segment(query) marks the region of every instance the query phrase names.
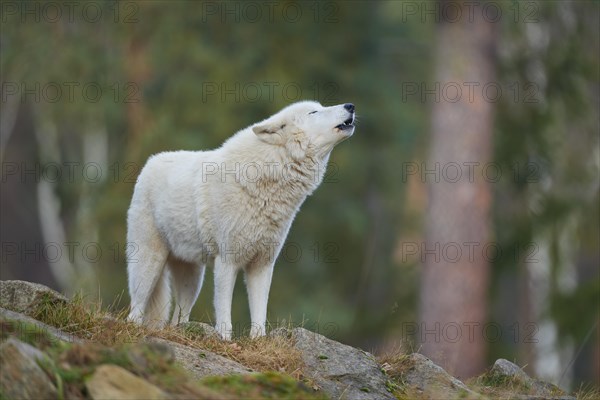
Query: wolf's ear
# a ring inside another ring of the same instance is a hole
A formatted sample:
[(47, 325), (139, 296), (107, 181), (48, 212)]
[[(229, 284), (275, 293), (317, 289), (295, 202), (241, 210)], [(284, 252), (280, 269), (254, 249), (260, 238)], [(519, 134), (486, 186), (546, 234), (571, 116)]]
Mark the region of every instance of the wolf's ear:
[(270, 144), (281, 145), (285, 142), (284, 133), (287, 124), (280, 121), (266, 121), (256, 125), (252, 127), (253, 132), (256, 134), (259, 139), (265, 142)]

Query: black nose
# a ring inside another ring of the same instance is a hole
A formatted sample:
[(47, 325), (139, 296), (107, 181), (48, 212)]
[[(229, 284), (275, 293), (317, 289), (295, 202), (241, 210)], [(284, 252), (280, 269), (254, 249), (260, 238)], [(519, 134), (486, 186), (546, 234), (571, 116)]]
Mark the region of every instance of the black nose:
[(354, 104), (350, 103), (346, 103), (345, 105), (344, 103), (344, 108), (349, 111), (349, 112), (354, 113), (355, 108)]

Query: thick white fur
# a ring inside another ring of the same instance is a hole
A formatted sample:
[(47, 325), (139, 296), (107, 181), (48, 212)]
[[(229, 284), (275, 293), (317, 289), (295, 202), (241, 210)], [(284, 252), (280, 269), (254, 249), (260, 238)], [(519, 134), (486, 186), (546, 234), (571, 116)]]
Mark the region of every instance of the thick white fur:
[(239, 270), (244, 270), (252, 321), (251, 336), (265, 335), (267, 304), (274, 263), (296, 214), (305, 198), (315, 190), (322, 180), (330, 152), (336, 144), (350, 136), (355, 128), (341, 129), (335, 127), (354, 115), (342, 106), (323, 107), (319, 103), (306, 101), (292, 104), (271, 117), (238, 132), (216, 150), (164, 152), (151, 157), (139, 175), (128, 214), (128, 272), (131, 301), (130, 320), (159, 327), (167, 323), (171, 309), (169, 279), (174, 290), (175, 308), (171, 320), (173, 324), (186, 321), (201, 289), (206, 262), (212, 258), (214, 262), (216, 328), (226, 340), (231, 337), (231, 302), (235, 280)]

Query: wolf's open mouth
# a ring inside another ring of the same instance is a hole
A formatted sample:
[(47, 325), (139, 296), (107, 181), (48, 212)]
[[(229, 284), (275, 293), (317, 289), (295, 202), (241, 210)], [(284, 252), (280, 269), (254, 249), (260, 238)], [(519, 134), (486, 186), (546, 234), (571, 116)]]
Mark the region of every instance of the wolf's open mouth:
[(352, 115), (351, 117), (344, 121), (344, 123), (338, 125), (335, 127), (341, 130), (349, 129), (352, 127), (354, 127), (354, 119)]

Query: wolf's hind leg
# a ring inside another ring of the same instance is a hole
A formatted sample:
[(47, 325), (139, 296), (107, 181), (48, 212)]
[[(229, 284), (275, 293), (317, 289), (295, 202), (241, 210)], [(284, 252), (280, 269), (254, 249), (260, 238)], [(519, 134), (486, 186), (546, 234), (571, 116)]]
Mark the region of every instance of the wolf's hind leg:
[(175, 306), (172, 319), (170, 324), (175, 325), (189, 321), (191, 310), (197, 299), (203, 284), (205, 265), (202, 264), (190, 263), (170, 257), (167, 262), (170, 271), (172, 284), (175, 297)]

